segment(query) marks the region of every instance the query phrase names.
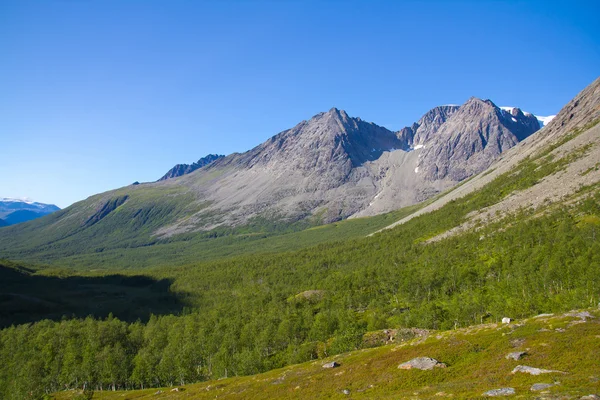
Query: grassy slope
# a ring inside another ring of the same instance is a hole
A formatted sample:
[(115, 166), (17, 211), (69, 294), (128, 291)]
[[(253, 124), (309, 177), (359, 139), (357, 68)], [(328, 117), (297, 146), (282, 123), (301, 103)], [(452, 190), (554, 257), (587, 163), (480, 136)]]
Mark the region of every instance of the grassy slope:
[[(284, 398), (294, 399), (341, 398), (406, 398), (423, 399), (439, 397), (479, 398), (488, 390), (506, 387), (513, 387), (521, 398), (539, 398), (540, 393), (529, 390), (534, 383), (560, 383), (544, 392), (550, 398), (575, 398), (592, 393), (600, 393), (600, 366), (597, 357), (600, 346), (600, 310), (589, 310), (595, 318), (585, 320), (568, 314), (517, 321), (509, 325), (489, 324), (442, 332), (433, 332), (426, 339), (418, 338), (406, 342), (346, 353), (327, 359), (300, 364), (252, 376), (238, 377), (185, 386), (178, 392), (172, 392), (170, 388), (145, 390), (122, 392), (97, 392), (93, 399), (171, 399), (188, 398), (261, 399)], [(401, 370), (396, 367), (401, 363), (420, 356), (432, 357), (447, 364), (448, 368), (429, 371)], [(520, 373), (510, 374), (517, 364), (566, 372), (566, 374), (553, 373), (536, 376)], [(505, 355), (515, 351), (526, 351), (527, 355), (520, 361), (506, 360)], [(320, 365), (334, 360), (342, 365), (335, 369), (323, 369)], [(57, 393), (57, 400), (74, 398), (78, 392)], [(350, 391), (350, 396), (343, 393), (345, 389)]]
[(389, 225), (420, 208), (426, 203), (372, 217), (352, 219), (310, 228), (295, 232), (281, 231), (281, 228), (257, 225), (226, 231), (176, 238), (169, 242), (159, 242), (148, 246), (143, 244), (152, 242), (148, 230), (141, 232), (137, 246), (114, 248), (116, 243), (110, 239), (119, 233), (109, 234), (100, 231), (94, 235), (106, 235), (106, 249), (92, 248), (82, 251), (75, 251), (70, 248), (88, 239), (91, 233), (86, 233), (82, 239), (68, 239), (64, 243), (45, 247), (40, 251), (33, 250), (27, 245), (3, 251), (3, 257), (31, 262), (54, 264), (81, 270), (98, 269), (116, 270), (121, 269), (134, 269), (165, 265), (172, 266), (247, 254), (276, 252), (296, 250), (328, 242), (342, 241), (360, 237)]
[[(197, 209), (202, 206), (192, 202), (194, 197), (179, 187), (160, 186), (154, 189), (147, 188), (140, 185), (124, 188), (94, 196), (65, 209), (33, 221), (5, 228), (0, 231), (0, 251), (4, 258), (51, 263), (74, 254), (103, 252), (105, 248), (128, 248), (146, 245), (156, 240), (151, 235), (159, 227), (178, 218), (187, 211)], [(106, 206), (110, 212), (101, 213)]]

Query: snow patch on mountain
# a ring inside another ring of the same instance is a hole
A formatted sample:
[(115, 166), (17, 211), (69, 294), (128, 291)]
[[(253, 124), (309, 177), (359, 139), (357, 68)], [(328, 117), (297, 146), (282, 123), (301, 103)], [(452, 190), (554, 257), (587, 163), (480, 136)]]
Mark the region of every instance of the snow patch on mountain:
[(35, 203), (32, 199), (25, 197), (21, 197), (23, 198), (0, 198), (0, 201), (3, 202), (18, 202), (30, 204), (35, 204)]
[(540, 124), (540, 127), (543, 127), (549, 124), (556, 116), (557, 115), (543, 116), (539, 116), (535, 115), (538, 120)]

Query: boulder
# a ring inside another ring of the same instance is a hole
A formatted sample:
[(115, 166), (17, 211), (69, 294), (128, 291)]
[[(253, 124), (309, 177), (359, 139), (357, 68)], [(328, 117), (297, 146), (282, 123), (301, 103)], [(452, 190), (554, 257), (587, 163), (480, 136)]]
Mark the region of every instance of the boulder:
[(506, 355), (505, 358), (508, 359), (519, 360), (528, 353), (524, 352), (525, 351), (519, 351), (517, 352), (512, 352)]
[(340, 364), (335, 361), (328, 363), (322, 365), (323, 368), (335, 368), (340, 366)]
[(484, 393), (483, 396), (493, 397), (502, 396), (508, 396), (513, 395), (515, 394), (515, 390), (514, 388), (510, 388), (506, 387), (508, 388), (503, 388), (490, 390)]
[(533, 385), (532, 385), (530, 389), (532, 391), (539, 391), (547, 389), (554, 385), (555, 384), (541, 383), (537, 383)]
[(346, 389), (342, 390), (342, 393), (346, 395), (349, 395), (350, 394), (350, 390)]
[(419, 357), (401, 364), (397, 367), (400, 369), (413, 369), (413, 368), (421, 370), (430, 370), (434, 368), (445, 368), (446, 364), (439, 362), (439, 361), (429, 357)]
[(558, 373), (565, 374), (565, 372), (554, 370), (549, 370), (532, 367), (528, 366), (518, 365), (519, 366), (515, 367), (511, 373), (514, 374), (518, 372), (527, 373), (533, 375), (537, 375), (549, 373)]
[(505, 317), (503, 318), (502, 319), (502, 323), (505, 324), (509, 324), (512, 320), (511, 318)]

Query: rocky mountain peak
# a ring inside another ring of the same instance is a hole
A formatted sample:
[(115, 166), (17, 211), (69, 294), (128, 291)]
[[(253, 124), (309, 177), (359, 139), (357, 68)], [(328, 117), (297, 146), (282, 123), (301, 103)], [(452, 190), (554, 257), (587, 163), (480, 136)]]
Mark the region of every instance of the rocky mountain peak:
[(536, 131), (540, 129), (538, 120), (530, 113), (525, 114), (519, 108), (505, 109), (499, 108), (490, 100), (483, 100), (472, 96), (450, 116), (445, 123), (440, 126), (432, 142), (422, 153), (418, 164), (418, 168), (427, 180), (436, 180), (448, 178), (454, 181), (460, 181), (487, 168), (498, 155), (510, 148)]
[(304, 171), (308, 174), (320, 174), (327, 170), (336, 170), (335, 176), (348, 174), (351, 168), (376, 159), (385, 151), (400, 148), (401, 144), (394, 133), (383, 127), (349, 116), (345, 111), (333, 108), (328, 111), (317, 114), (307, 121), (303, 121), (292, 128), (276, 135), (262, 144), (243, 154), (233, 156), (237, 159), (231, 161), (244, 168), (267, 165), (270, 169)]
[(401, 147), (407, 149), (425, 145), (426, 142), (430, 141), (437, 131), (448, 119), (452, 115), (461, 107), (457, 105), (442, 105), (434, 108), (430, 110), (411, 126), (402, 129), (396, 133), (397, 137), (405, 144)]

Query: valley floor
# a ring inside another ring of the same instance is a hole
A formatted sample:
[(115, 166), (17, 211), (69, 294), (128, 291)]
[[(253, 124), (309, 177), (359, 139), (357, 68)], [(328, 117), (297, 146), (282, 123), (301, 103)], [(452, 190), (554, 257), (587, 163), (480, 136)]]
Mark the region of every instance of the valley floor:
[[(513, 388), (515, 393), (511, 398), (563, 399), (598, 398), (585, 396), (592, 394), (600, 395), (600, 309), (591, 309), (556, 315), (546, 314), (524, 320), (513, 321), (508, 324), (490, 323), (449, 331), (431, 331), (425, 336), (379, 347), (351, 352), (329, 358), (287, 367), (252, 376), (237, 377), (177, 387), (123, 392), (95, 392), (93, 399), (215, 399), (333, 399), (337, 398), (400, 399), (420, 399), (441, 398), (471, 399), (488, 397), (485, 392), (496, 389)], [(448, 366), (424, 371), (399, 369), (398, 365), (417, 357), (433, 357)], [(518, 365), (553, 371), (535, 376), (514, 370)], [(56, 393), (56, 400), (74, 399), (81, 395), (80, 390)], [(507, 357), (508, 353), (524, 352), (517, 361)], [(340, 364), (335, 368), (322, 368), (332, 360)], [(534, 384), (550, 384), (547, 388), (536, 390)]]

